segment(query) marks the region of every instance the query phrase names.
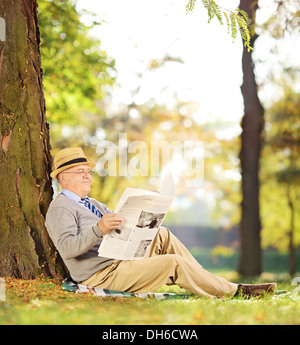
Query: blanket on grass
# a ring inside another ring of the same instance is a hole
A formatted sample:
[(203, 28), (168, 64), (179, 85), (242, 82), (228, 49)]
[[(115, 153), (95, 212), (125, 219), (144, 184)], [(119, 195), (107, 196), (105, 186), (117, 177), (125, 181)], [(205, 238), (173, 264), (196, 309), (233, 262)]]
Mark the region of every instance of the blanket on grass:
[[(96, 296), (103, 297), (133, 297), (153, 299), (161, 300), (164, 299), (187, 299), (194, 296), (196, 295), (190, 294), (165, 293), (154, 293), (150, 292), (146, 293), (134, 293), (118, 291), (106, 289), (97, 288), (86, 286), (88, 285), (78, 284), (77, 282), (73, 281), (71, 277), (68, 277), (62, 281), (62, 289), (65, 291), (79, 293), (90, 293)], [(273, 298), (285, 297), (292, 293), (286, 290), (277, 290), (274, 295)]]
[(194, 295), (190, 294), (165, 293), (150, 293), (152, 292), (144, 293), (134, 293), (118, 291), (113, 290), (105, 289), (90, 287), (86, 285), (78, 284), (77, 282), (73, 281), (71, 277), (68, 277), (62, 281), (62, 289), (65, 291), (79, 293), (90, 293), (97, 296), (102, 297), (133, 297), (153, 299), (161, 300), (166, 298), (171, 299), (185, 299), (189, 298)]

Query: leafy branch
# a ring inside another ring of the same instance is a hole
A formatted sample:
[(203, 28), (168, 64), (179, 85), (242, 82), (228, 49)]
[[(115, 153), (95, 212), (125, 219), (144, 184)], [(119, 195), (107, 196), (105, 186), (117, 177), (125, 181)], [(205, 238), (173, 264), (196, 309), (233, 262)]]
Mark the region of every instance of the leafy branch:
[[(250, 36), (249, 26), (251, 21), (245, 11), (238, 9), (234, 10), (234, 11), (226, 9), (220, 6), (213, 0), (201, 0), (204, 6), (208, 12), (208, 20), (209, 24), (213, 18), (217, 18), (217, 19), (221, 25), (224, 25), (224, 19), (225, 19), (228, 31), (228, 32), (234, 40), (237, 36), (239, 30), (244, 41), (244, 46), (247, 47), (248, 52), (253, 49), (250, 45), (251, 35)], [(192, 12), (194, 10), (195, 4), (197, 0), (190, 0), (186, 6), (186, 13)]]

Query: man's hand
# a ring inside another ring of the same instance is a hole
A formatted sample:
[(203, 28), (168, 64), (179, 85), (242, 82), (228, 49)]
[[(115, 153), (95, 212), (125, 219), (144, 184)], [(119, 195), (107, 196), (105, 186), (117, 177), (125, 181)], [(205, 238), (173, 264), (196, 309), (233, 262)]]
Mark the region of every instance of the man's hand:
[(107, 233), (119, 227), (123, 221), (123, 219), (116, 214), (114, 213), (109, 213), (103, 215), (100, 220), (97, 224), (102, 233), (106, 234)]

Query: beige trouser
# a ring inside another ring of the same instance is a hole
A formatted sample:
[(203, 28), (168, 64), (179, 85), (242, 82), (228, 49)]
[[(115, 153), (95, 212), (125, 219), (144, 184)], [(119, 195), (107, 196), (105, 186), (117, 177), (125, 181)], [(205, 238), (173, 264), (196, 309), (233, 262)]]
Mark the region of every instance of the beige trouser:
[(145, 258), (140, 260), (128, 261), (116, 261), (104, 269), (97, 272), (88, 279), (82, 282), (82, 284), (90, 286), (114, 290), (131, 292), (136, 293), (153, 292), (164, 284), (168, 285), (172, 285), (176, 284), (192, 293), (210, 298), (215, 297), (231, 297), (235, 294), (238, 285), (227, 281), (223, 278), (214, 275), (203, 268), (190, 253), (186, 247), (166, 228), (160, 228)]

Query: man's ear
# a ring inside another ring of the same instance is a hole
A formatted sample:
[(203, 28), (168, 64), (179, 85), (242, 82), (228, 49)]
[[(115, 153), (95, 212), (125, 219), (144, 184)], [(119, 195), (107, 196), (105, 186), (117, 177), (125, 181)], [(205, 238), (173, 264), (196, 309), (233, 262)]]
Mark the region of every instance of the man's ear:
[(65, 177), (64, 179), (64, 174), (61, 173), (57, 175), (57, 180), (60, 185), (62, 181), (64, 181)]

